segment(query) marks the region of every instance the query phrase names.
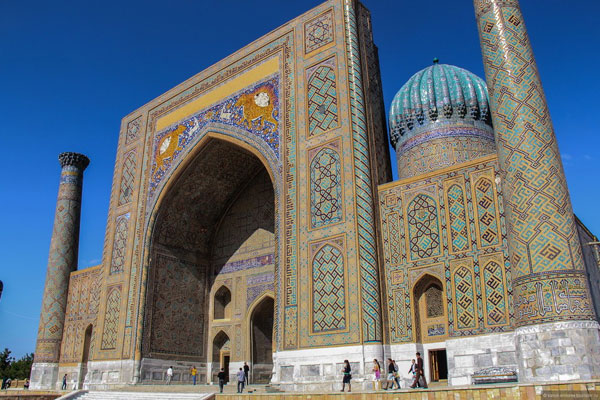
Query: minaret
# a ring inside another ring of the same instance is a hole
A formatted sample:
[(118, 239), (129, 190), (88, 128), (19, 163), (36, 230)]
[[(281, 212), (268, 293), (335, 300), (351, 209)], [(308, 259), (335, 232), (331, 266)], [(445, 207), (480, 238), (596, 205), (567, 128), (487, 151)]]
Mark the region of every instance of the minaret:
[(58, 193), (53, 230), (50, 247), (47, 271), (34, 360), (31, 376), (31, 389), (53, 389), (58, 379), (58, 367), (65, 315), (70, 274), (77, 269), (79, 237), (83, 173), (90, 160), (84, 155), (70, 152), (60, 154), (58, 158), (62, 168)]
[(536, 64), (519, 5), (518, 0), (474, 0), (475, 9), (488, 87), (500, 169), (502, 173), (508, 229), (508, 240), (512, 271), (517, 352), (519, 359), (519, 381), (535, 381), (588, 379), (600, 376), (600, 344), (598, 338), (598, 324), (595, 320), (585, 273), (581, 247), (576, 231), (571, 203), (558, 147)]

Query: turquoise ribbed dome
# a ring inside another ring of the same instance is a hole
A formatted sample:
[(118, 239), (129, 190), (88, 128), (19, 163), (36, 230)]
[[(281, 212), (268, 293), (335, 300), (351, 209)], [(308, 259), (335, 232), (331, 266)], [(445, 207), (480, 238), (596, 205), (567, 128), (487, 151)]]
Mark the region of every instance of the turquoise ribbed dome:
[(432, 65), (416, 73), (408, 81), (397, 93), (392, 102), (389, 117), (391, 143), (395, 147), (421, 132), (432, 130), (452, 122), (492, 126), (489, 109), (487, 86), (482, 79), (470, 72), (459, 67), (443, 64), (438, 64), (436, 59)]

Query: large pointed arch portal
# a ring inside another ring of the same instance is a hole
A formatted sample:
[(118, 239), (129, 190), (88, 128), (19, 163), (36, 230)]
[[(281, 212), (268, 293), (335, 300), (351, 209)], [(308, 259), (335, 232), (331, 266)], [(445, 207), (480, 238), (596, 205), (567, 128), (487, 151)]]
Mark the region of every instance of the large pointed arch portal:
[[(216, 337), (226, 333), (228, 338), (227, 359), (234, 367), (251, 358), (245, 353), (248, 338), (240, 333), (243, 321), (247, 319), (248, 305), (264, 291), (273, 292), (276, 254), (275, 193), (270, 173), (259, 158), (249, 150), (229, 140), (209, 137), (178, 174), (164, 189), (151, 226), (150, 255), (144, 315), (141, 376), (142, 381), (156, 381), (157, 371), (177, 362), (174, 377), (184, 381), (192, 364), (199, 370), (199, 382), (209, 382), (220, 366), (222, 356), (216, 359), (213, 349)], [(273, 330), (273, 305), (271, 305), (270, 327), (261, 326), (262, 330)]]

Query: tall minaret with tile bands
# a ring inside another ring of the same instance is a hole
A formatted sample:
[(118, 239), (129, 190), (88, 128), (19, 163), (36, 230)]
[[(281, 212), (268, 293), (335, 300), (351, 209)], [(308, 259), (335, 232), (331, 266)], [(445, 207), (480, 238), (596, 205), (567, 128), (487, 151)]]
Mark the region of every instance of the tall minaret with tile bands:
[[(509, 249), (512, 267), (517, 348), (520, 358), (520, 380), (527, 381), (589, 379), (600, 375), (599, 360), (568, 359), (560, 356), (552, 357), (558, 345), (551, 340), (561, 337), (567, 339), (577, 355), (599, 354), (598, 332), (585, 275), (581, 247), (576, 231), (572, 208), (555, 135), (541, 82), (521, 11), (517, 0), (474, 0), (475, 9), (491, 105), (499, 163), (502, 172), (507, 216)], [(531, 339), (537, 342), (537, 348), (529, 349)]]
[(32, 369), (31, 380), (32, 389), (54, 389), (58, 379), (58, 367), (64, 325), (70, 274), (77, 269), (79, 238), (83, 173), (89, 163), (89, 159), (85, 155), (69, 152), (59, 154), (59, 161), (62, 166), (55, 216), (48, 261), (47, 271), (36, 346), (34, 364)]

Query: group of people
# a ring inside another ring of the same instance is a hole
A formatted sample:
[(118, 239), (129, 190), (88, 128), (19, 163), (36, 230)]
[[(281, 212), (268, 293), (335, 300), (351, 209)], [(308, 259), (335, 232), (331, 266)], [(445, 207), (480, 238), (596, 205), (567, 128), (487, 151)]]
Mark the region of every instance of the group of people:
[[(236, 375), (237, 377), (237, 392), (242, 393), (246, 385), (248, 385), (249, 379), (249, 374), (250, 368), (245, 361), (243, 367), (240, 367)], [(222, 367), (217, 375), (219, 385), (220, 393), (223, 393), (223, 387), (227, 382), (229, 378), (226, 373), (224, 368)], [(173, 376), (173, 368), (171, 365), (166, 372), (166, 384), (170, 386)], [(194, 365), (190, 370), (190, 374), (192, 378), (193, 385), (197, 384), (198, 371)], [(67, 380), (62, 380), (64, 385)]]
[[(416, 354), (416, 359), (413, 359), (410, 368), (408, 372), (412, 375), (413, 380), (410, 388), (415, 388), (419, 387), (423, 388), (427, 388), (427, 384), (424, 372), (424, 362), (419, 351)], [(394, 383), (396, 386), (396, 390), (401, 388), (399, 380), (399, 370), (395, 360), (388, 358), (387, 361), (387, 379), (383, 390), (394, 389)], [(341, 371), (343, 375), (342, 387), (341, 391), (344, 392), (347, 385), (348, 388), (348, 392), (351, 392), (351, 368), (348, 360), (344, 360), (343, 366)], [(374, 374), (373, 389), (376, 390), (381, 390), (381, 381), (382, 369), (378, 359), (373, 359), (373, 368), (372, 370)]]

